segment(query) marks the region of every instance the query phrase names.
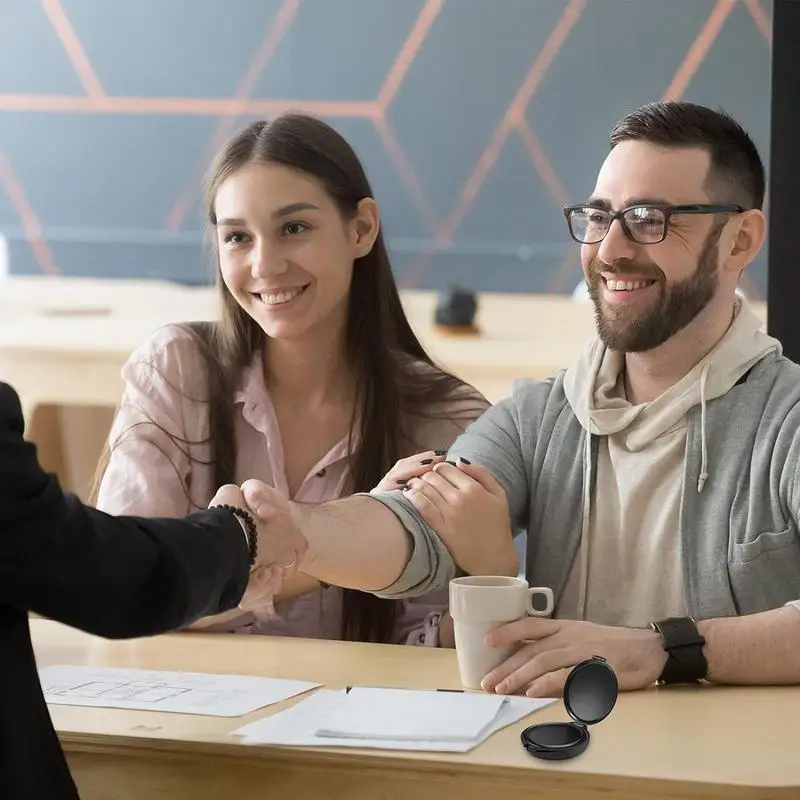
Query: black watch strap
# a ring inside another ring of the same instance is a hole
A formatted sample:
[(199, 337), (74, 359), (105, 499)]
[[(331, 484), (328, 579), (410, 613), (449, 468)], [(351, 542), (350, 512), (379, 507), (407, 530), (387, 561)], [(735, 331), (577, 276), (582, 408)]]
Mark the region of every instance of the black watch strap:
[(708, 669), (707, 663), (703, 650), (706, 641), (700, 633), (694, 620), (690, 617), (674, 617), (651, 623), (650, 627), (660, 635), (662, 646), (668, 655), (667, 660), (659, 680), (660, 683), (668, 684), (697, 682), (706, 678)]

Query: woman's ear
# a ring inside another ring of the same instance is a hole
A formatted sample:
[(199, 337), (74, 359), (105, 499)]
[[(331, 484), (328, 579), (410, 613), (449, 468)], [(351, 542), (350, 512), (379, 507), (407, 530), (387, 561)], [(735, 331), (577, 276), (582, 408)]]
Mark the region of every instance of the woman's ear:
[(380, 215), (377, 203), (373, 198), (362, 198), (358, 205), (353, 225), (355, 258), (361, 258), (367, 255), (371, 251), (380, 230)]

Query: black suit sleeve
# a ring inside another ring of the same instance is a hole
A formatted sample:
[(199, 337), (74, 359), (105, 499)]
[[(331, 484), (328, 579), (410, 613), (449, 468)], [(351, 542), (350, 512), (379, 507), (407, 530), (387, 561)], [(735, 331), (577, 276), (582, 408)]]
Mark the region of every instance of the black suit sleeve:
[(182, 519), (153, 519), (111, 516), (81, 504), (75, 497), (63, 493), (56, 478), (44, 472), (38, 462), (34, 446), (23, 439), (23, 420), (19, 400), (12, 388), (0, 382), (0, 604), (31, 611), (107, 638), (123, 638), (156, 634), (188, 625), (199, 618), (236, 607), (246, 587), (249, 569), (248, 550), (242, 528), (233, 515), (221, 510), (202, 511)]

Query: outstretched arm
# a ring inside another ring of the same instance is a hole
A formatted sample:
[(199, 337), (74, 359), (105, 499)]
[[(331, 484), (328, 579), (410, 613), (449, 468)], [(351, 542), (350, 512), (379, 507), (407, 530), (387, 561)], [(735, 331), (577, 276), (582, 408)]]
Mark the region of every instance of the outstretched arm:
[[(443, 589), (459, 571), (469, 574), (507, 574), (510, 565), (509, 548), (498, 548), (496, 539), (477, 529), (466, 531), (456, 547), (448, 545), (403, 492), (380, 492), (369, 495), (359, 495), (316, 505), (291, 504), (276, 491), (256, 481), (248, 481), (242, 488), (248, 503), (259, 516), (271, 523), (275, 532), (297, 528), (308, 542), (308, 552), (300, 567), (301, 571), (327, 583), (368, 591), (386, 598), (415, 597), (436, 589)], [(526, 520), (528, 485), (521, 454), (513, 398), (489, 410), (457, 439), (449, 452), (484, 466), (502, 487), (508, 499), (509, 514), (518, 527)]]
[(99, 635), (115, 638), (149, 635), (180, 627), (204, 615), (230, 609), (239, 602), (247, 584), (249, 569), (248, 547), (240, 524), (228, 511), (219, 510), (203, 511), (181, 520), (114, 517), (82, 505), (77, 499), (62, 492), (56, 478), (44, 472), (38, 462), (34, 446), (23, 440), (23, 420), (18, 397), (10, 387), (0, 383), (0, 603), (46, 616)]

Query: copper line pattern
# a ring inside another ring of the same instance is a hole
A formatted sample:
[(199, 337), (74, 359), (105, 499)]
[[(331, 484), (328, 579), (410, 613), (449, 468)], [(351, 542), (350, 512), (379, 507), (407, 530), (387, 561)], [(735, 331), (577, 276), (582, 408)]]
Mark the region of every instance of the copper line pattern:
[[(233, 98), (244, 102), (248, 99), (260, 78), (271, 61), (288, 28), (300, 7), (300, 0), (284, 0), (268, 27), (265, 37), (235, 89)], [(201, 182), (208, 164), (217, 150), (234, 131), (237, 121), (237, 116), (230, 115), (220, 118), (209, 142), (204, 151), (203, 163), (199, 166), (192, 180), (188, 182), (174, 203), (167, 217), (164, 228), (167, 232), (174, 233), (180, 230), (196, 191)]]
[(760, 0), (744, 0), (744, 3), (754, 22), (768, 44), (771, 45), (772, 35), (770, 21), (767, 14), (759, 1)]
[(444, 6), (444, 0), (426, 0), (409, 34), (401, 48), (384, 81), (378, 95), (377, 102), (383, 113), (387, 110), (389, 105), (394, 98), (436, 19)]
[[(195, 115), (222, 117), (214, 136), (214, 144), (225, 137), (239, 115), (268, 116), (291, 110), (315, 115), (371, 119), (408, 192), (434, 229), (437, 217), (420, 182), (384, 116), (444, 4), (444, 0), (426, 0), (375, 101), (319, 100), (251, 100), (249, 94), (268, 64), (302, 0), (285, 0), (272, 22), (264, 42), (231, 98), (196, 98), (110, 97), (106, 95), (73, 27), (58, 0), (40, 0), (45, 13), (86, 92), (87, 96), (0, 94), (0, 110), (101, 114)], [(526, 108), (569, 32), (583, 12), (587, 0), (570, 0), (467, 180), (444, 228), (409, 272), (421, 273), (428, 259), (439, 246), (450, 243), (503, 148), (511, 130), (517, 129), (532, 161), (556, 201), (564, 188), (525, 118)], [(672, 79), (663, 99), (676, 99), (684, 93), (734, 7), (737, 0), (719, 0)], [(46, 272), (59, 272), (51, 253), (42, 238), (40, 223), (6, 157), (0, 151), (0, 180), (18, 213), (40, 267)], [(770, 21), (759, 0), (742, 0), (754, 23), (769, 44), (771, 40)], [(190, 202), (179, 208), (181, 195), (167, 221), (167, 230), (178, 230)], [(572, 252), (568, 253), (550, 284), (561, 284), (562, 274), (575, 261)], [(757, 294), (751, 280), (743, 275), (749, 297)]]
[(496, 162), (511, 131), (524, 120), (525, 111), (548, 69), (559, 52), (569, 33), (580, 18), (586, 6), (586, 0), (569, 0), (567, 6), (534, 60), (526, 76), (492, 135), (488, 144), (479, 158), (473, 171), (463, 186), (459, 197), (452, 211), (435, 241), (412, 264), (406, 276), (406, 285), (413, 286), (422, 274), (435, 250), (450, 243), (489, 173)]
[(304, 100), (281, 99), (277, 100), (261, 99), (207, 98), (108, 96), (96, 99), (82, 96), (58, 95), (0, 94), (0, 110), (11, 111), (44, 111), (57, 113), (116, 114), (224, 116), (275, 114), (291, 110), (324, 116), (377, 118), (381, 112), (374, 101)]
[(431, 236), (435, 235), (438, 223), (438, 216), (421, 182), (396, 136), (387, 118), (389, 106), (397, 93), (439, 14), (444, 6), (444, 0), (426, 0), (387, 75), (378, 94), (377, 103), (380, 113), (373, 123), (382, 143), (400, 178), (415, 203), (427, 226)]
[(718, 0), (715, 6), (679, 66), (662, 98), (665, 101), (680, 99), (688, 87), (697, 71), (713, 45), (726, 21), (736, 4), (736, 0)]
[(517, 125), (517, 129), (524, 145), (536, 170), (547, 187), (559, 210), (568, 202), (567, 193), (562, 181), (546, 155), (533, 131), (525, 119)]
[(431, 235), (435, 235), (438, 219), (432, 204), (391, 127), (384, 117), (374, 120), (375, 127), (384, 147), (393, 163), (398, 174), (416, 205), (426, 224)]
[(23, 188), (4, 153), (0, 149), (0, 183), (17, 213), (24, 229), (26, 236), (40, 269), (47, 274), (60, 274), (53, 255), (43, 238), (40, 224), (36, 214), (27, 197)]
[[(524, 119), (517, 127), (519, 133), (533, 164), (549, 191), (560, 211), (568, 202), (567, 192), (558, 174), (551, 164), (529, 124)], [(550, 287), (554, 285), (562, 288), (567, 274), (571, 272), (575, 264), (575, 255), (572, 247), (566, 252), (550, 281)], [(550, 288), (549, 291), (559, 291), (554, 289)]]
[(566, 291), (572, 292), (575, 288), (569, 286), (567, 282), (576, 267), (581, 269), (578, 245), (572, 246), (568, 246), (558, 266), (549, 281), (547, 291), (551, 293), (556, 293)]
[(89, 97), (98, 98), (103, 97), (105, 93), (73, 27), (63, 9), (60, 0), (42, 0), (42, 7), (68, 58)]

